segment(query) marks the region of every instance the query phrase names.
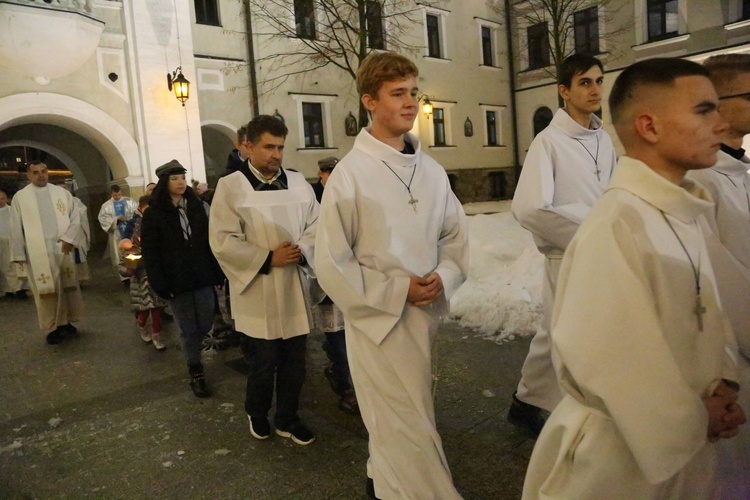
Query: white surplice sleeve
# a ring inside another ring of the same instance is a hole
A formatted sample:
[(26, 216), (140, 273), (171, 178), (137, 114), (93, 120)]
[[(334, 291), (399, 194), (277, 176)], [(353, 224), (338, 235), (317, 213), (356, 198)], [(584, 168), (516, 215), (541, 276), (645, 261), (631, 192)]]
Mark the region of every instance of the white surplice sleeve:
[(10, 238), (11, 260), (19, 262), (26, 262), (25, 243), (20, 206), (20, 202), (15, 205), (11, 204), (10, 223)]
[[(209, 222), (209, 242), (213, 253), (225, 274), (232, 283), (239, 283), (242, 288), (232, 291), (240, 294), (245, 290), (257, 275), (269, 255), (269, 249), (263, 248), (252, 241), (254, 228), (247, 226), (233, 201), (242, 199), (241, 186), (237, 188), (237, 176), (232, 175), (219, 180), (211, 206)], [(242, 182), (247, 182), (243, 177)]]
[(306, 186), (309, 190), (309, 196), (310, 200), (305, 213), (304, 231), (300, 238), (296, 243), (299, 247), (306, 261), (305, 270), (308, 275), (314, 277), (315, 242), (316, 238), (320, 206), (316, 199), (314, 191), (312, 187), (309, 183), (305, 182)]
[(576, 203), (554, 206), (555, 183), (554, 168), (550, 155), (543, 140), (532, 142), (526, 157), (518, 184), (516, 188), (511, 207), (512, 212), (517, 221), (525, 228), (547, 244), (563, 250), (567, 247), (589, 209), (585, 204)]
[(467, 278), (469, 269), (468, 233), (466, 217), (462, 206), (450, 188), (447, 176), (445, 178), (447, 192), (443, 224), (438, 242), (438, 263), (435, 270), (441, 277), (445, 292), (446, 299), (450, 299)]
[(569, 392), (611, 419), (645, 477), (652, 484), (662, 483), (679, 472), (706, 443), (708, 418), (701, 396), (687, 384), (664, 335), (656, 306), (657, 300), (649, 284), (649, 273), (644, 263), (644, 251), (637, 243), (643, 236), (622, 220), (600, 222), (596, 237), (579, 240), (568, 250), (561, 269), (552, 324), (553, 358), (561, 385)]
[(114, 206), (112, 200), (110, 199), (103, 204), (100, 209), (98, 216), (98, 220), (101, 227), (105, 232), (111, 232), (116, 226), (117, 218), (114, 212)]
[(342, 311), (349, 322), (353, 323), (374, 342), (380, 344), (400, 319), (405, 306), (410, 280), (408, 276), (388, 276), (377, 270), (361, 265), (355, 255), (353, 249), (357, 235), (359, 218), (355, 202), (356, 191), (350, 179), (342, 172), (334, 171), (326, 185), (322, 200), (316, 240), (315, 267), (319, 282), (324, 291)]

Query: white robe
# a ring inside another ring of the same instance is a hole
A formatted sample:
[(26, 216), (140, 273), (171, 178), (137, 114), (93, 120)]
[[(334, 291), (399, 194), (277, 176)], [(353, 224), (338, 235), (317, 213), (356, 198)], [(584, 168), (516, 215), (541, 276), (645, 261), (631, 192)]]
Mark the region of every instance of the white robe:
[(559, 266), (565, 249), (593, 204), (603, 192), (612, 175), (616, 160), (615, 150), (610, 137), (603, 129), (601, 120), (592, 115), (595, 129), (586, 129), (573, 120), (564, 109), (559, 109), (548, 127), (536, 136), (528, 151), (512, 203), (512, 212), (520, 224), (531, 232), (539, 250), (546, 258), (542, 287), (543, 317), (542, 325), (532, 340), (517, 390), (517, 397), (525, 402), (551, 411), (562, 396), (551, 362), (549, 331)]
[[(433, 346), (440, 315), (447, 313), (447, 300), (464, 281), (468, 271), (467, 227), (463, 209), (452, 192), (445, 170), (430, 157), (422, 153), (418, 139), (407, 133), (407, 140), (417, 149), (414, 155), (402, 154), (372, 137), (367, 130), (361, 130), (352, 150), (340, 161), (325, 186), (316, 242), (316, 270), (321, 287), (345, 315), (347, 349), (351, 373), (363, 419), (369, 433), (368, 475), (374, 480), (376, 495), (381, 498), (457, 498), (435, 421), (432, 391), (433, 375)], [(446, 295), (430, 306), (422, 308), (406, 304), (410, 276), (426, 276), (434, 271), (441, 275)], [(417, 214), (413, 210), (405, 184), (409, 185), (417, 204)]]
[(28, 290), (28, 283), (24, 280), (17, 278), (14, 264), (11, 258), (11, 235), (10, 231), (11, 217), (11, 205), (7, 205), (0, 209), (0, 294), (11, 293), (21, 290)]
[(210, 215), (209, 239), (212, 250), (229, 281), (231, 308), (236, 329), (251, 337), (270, 340), (282, 338), (286, 339), (309, 333), (311, 328), (310, 305), (305, 297), (308, 292), (308, 276), (314, 276), (309, 266), (305, 269), (299, 266), (272, 267), (268, 275), (258, 273), (271, 250), (276, 249), (280, 243), (288, 241), (300, 246), (302, 253), (309, 264), (313, 263), (315, 235), (319, 206), (312, 188), (302, 174), (286, 170), (288, 189), (275, 191), (255, 191), (243, 173), (238, 171), (220, 179), (213, 199)]
[[(120, 257), (118, 247), (121, 237), (118, 228), (118, 217), (115, 213), (114, 206), (114, 200), (111, 198), (101, 206), (98, 216), (98, 220), (102, 229), (108, 233), (108, 240), (106, 253), (115, 269), (117, 269)], [(137, 202), (131, 198), (122, 196), (120, 200), (124, 202), (125, 210), (125, 216), (130, 219), (138, 208)]]
[[(708, 415), (702, 398), (711, 395), (722, 379), (737, 381), (737, 351), (731, 328), (720, 304), (704, 238), (709, 229), (705, 216), (713, 207), (700, 187), (688, 180), (677, 187), (635, 159), (622, 156), (611, 183), (569, 245), (563, 261), (552, 323), (553, 361), (566, 395), (547, 421), (533, 451), (525, 481), (523, 498), (552, 498), (706, 498), (710, 492), (715, 446), (707, 442)], [(700, 270), (700, 288), (704, 307), (702, 332), (698, 328), (694, 269), (667, 219)]]
[(15, 195), (12, 205), (11, 232), (11, 259), (17, 262), (23, 262), (35, 300), (40, 329), (46, 334), (65, 324), (81, 320), (83, 305), (73, 260), (73, 251), (65, 255), (62, 251), (62, 241), (78, 247), (84, 238), (79, 222), (79, 216), (70, 193), (66, 190), (50, 184), (40, 188), (30, 184)]
[[(690, 171), (688, 177), (700, 183), (710, 194), (715, 204), (713, 215), (708, 221), (713, 223), (718, 238), (707, 239), (722, 303), (732, 324), (740, 352), (744, 357), (739, 360), (742, 371), (740, 383), (740, 403), (747, 413), (750, 409), (750, 175), (747, 171), (750, 166), (750, 158), (737, 159), (722, 151), (718, 153), (718, 163), (710, 169)], [(719, 462), (718, 477), (720, 495), (716, 498), (733, 499), (750, 499), (750, 429), (746, 424), (735, 439), (722, 441), (717, 445)]]

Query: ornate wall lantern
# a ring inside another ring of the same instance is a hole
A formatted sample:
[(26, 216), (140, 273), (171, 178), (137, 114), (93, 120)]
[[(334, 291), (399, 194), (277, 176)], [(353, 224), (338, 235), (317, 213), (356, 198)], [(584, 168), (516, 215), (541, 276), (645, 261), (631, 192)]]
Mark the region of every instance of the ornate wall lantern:
[(190, 82), (184, 77), (180, 66), (172, 73), (167, 73), (168, 84), (168, 88), (170, 91), (174, 90), (176, 98), (181, 102), (183, 107), (185, 106), (185, 101), (189, 100), (189, 90)]

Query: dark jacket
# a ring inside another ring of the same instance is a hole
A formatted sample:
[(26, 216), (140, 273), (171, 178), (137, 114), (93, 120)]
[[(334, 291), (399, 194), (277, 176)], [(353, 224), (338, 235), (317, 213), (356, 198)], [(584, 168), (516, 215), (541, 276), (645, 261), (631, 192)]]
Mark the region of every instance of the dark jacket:
[(142, 223), (141, 245), (146, 271), (153, 289), (161, 297), (168, 298), (181, 293), (223, 283), (223, 275), (218, 264), (211, 251), (208, 238), (208, 218), (203, 202), (197, 199), (189, 188), (190, 194), (186, 192), (187, 206), (187, 214), (192, 234), (188, 241), (184, 238), (178, 210), (169, 200), (158, 205), (151, 205), (144, 215)]
[(227, 162), (226, 171), (224, 175), (228, 175), (240, 169), (245, 164), (245, 160), (242, 160), (239, 155), (239, 151), (237, 149), (233, 149), (231, 153), (228, 155)]
[(324, 186), (321, 180), (319, 179), (316, 183), (312, 184), (312, 186), (318, 202), (321, 203), (322, 201), (322, 197), (324, 189)]

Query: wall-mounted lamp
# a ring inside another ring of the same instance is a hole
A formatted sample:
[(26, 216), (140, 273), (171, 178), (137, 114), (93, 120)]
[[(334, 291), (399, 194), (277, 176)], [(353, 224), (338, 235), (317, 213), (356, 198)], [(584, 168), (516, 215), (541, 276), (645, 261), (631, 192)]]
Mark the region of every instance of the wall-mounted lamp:
[(423, 102), (422, 105), (422, 109), (427, 119), (429, 119), (433, 112), (433, 105), (428, 96), (424, 96)]
[(283, 116), (279, 113), (278, 109), (276, 109), (274, 115), (271, 115), (281, 121), (283, 123), (285, 123), (285, 120)]
[(184, 76), (181, 70), (181, 66), (176, 69), (173, 73), (167, 73), (168, 88), (171, 92), (174, 88), (175, 96), (181, 103), (184, 108), (185, 102), (189, 97), (189, 89), (190, 83)]

